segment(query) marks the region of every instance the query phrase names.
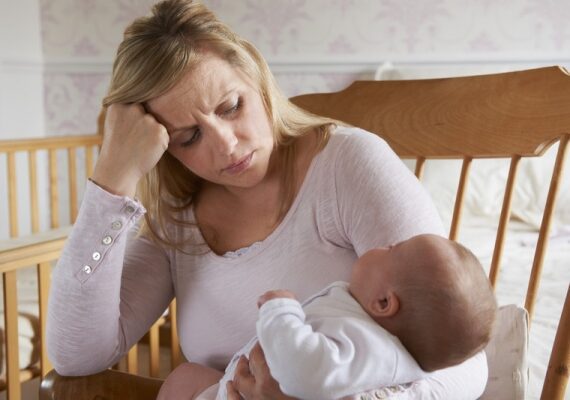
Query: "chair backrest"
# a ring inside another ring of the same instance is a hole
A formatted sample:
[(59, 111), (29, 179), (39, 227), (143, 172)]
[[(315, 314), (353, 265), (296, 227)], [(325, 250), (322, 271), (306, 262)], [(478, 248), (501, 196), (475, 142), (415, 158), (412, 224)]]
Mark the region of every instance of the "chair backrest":
[[(303, 95), (291, 99), (295, 104), (313, 113), (342, 121), (377, 134), (385, 139), (399, 156), (416, 160), (415, 173), (421, 179), (426, 159), (463, 159), (449, 237), (457, 240), (470, 169), (473, 160), (481, 158), (510, 158), (510, 165), (489, 275), (492, 285), (496, 283), (509, 220), (515, 184), (521, 158), (542, 156), (553, 143), (559, 142), (558, 151), (545, 206), (524, 306), (532, 317), (534, 309), (558, 192), (570, 135), (570, 75), (558, 66), (531, 70), (497, 74), (439, 79), (391, 81), (357, 81), (341, 92)], [(567, 296), (543, 390), (542, 399), (563, 399), (567, 382), (570, 351), (570, 297)]]

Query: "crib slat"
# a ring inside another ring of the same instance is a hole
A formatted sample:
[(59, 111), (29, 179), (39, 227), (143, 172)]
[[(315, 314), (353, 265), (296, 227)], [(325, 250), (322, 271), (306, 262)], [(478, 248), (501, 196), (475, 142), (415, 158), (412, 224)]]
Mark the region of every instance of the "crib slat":
[[(159, 324), (160, 324), (157, 320), (150, 329), (149, 334), (149, 375), (152, 377), (159, 377)], [(162, 319), (158, 320), (161, 321)]]
[(47, 262), (37, 264), (38, 293), (39, 305), (39, 317), (41, 337), (40, 364), (41, 376), (44, 377), (53, 368), (48, 358), (45, 333), (46, 331), (47, 311), (49, 288), (50, 288), (51, 264)]
[(68, 184), (69, 192), (69, 200), (70, 206), (69, 210), (70, 214), (70, 220), (72, 224), (74, 223), (77, 215), (78, 206), (77, 203), (77, 163), (76, 161), (77, 157), (76, 148), (71, 146), (68, 150), (68, 170), (69, 186)]
[(540, 399), (543, 400), (563, 400), (568, 382), (568, 373), (570, 366), (570, 285), (569, 285), (553, 346)]
[(57, 168), (57, 155), (55, 149), (49, 149), (49, 164), (50, 186), (50, 202), (51, 224), (51, 228), (59, 228), (59, 214), (58, 191)]
[(171, 368), (172, 370), (178, 366), (182, 361), (180, 348), (179, 341), (177, 333), (177, 309), (176, 300), (173, 300), (170, 305), (169, 309), (170, 325), (171, 353)]
[(6, 370), (7, 398), (11, 400), (20, 400), (21, 396), (19, 361), (18, 321), (17, 298), (17, 283), (16, 270), (3, 273), (3, 277), (5, 325), (6, 359)]
[(548, 242), (548, 236), (550, 231), (555, 204), (560, 185), (562, 173), (570, 135), (566, 135), (561, 138), (553, 171), (549, 190), (544, 211), (536, 249), (525, 302), (525, 307), (528, 311), (529, 315), (529, 323), (531, 322), (538, 290), (540, 278), (542, 273), (543, 264), (546, 253)]
[(137, 345), (134, 345), (129, 351), (127, 355), (127, 372), (134, 374), (138, 374), (138, 349)]
[(94, 165), (93, 158), (93, 147), (87, 146), (85, 148), (85, 164), (86, 178), (90, 178), (92, 176), (93, 172)]
[(17, 186), (16, 167), (15, 152), (7, 152), (7, 163), (8, 185), (8, 191), (9, 195), (8, 199), (9, 207), (10, 235), (11, 238), (17, 237), (19, 233), (18, 218), (18, 211), (17, 206), (18, 202), (17, 195)]
[(516, 155), (511, 158), (511, 160), (502, 207), (492, 260), (489, 275), (489, 279), (494, 289), (499, 271), (504, 245), (504, 241), (508, 224), (510, 218), (512, 201), (518, 168), (520, 164), (521, 156)]
[(449, 239), (453, 240), (457, 240), (458, 235), (459, 227), (461, 220), (462, 213), (464, 200), (467, 187), (468, 177), (473, 158), (469, 157), (465, 157), (463, 161), (459, 183), (455, 202), (454, 207), (453, 215), (449, 237)]
[(102, 135), (94, 134), (87, 135), (80, 135), (39, 138), (16, 140), (0, 140), (0, 152), (25, 151), (33, 149), (37, 150), (64, 149), (70, 147), (93, 145), (99, 145), (102, 141)]
[(415, 167), (415, 175), (418, 179), (419, 181), (422, 178), (424, 170), (426, 158), (424, 157), (417, 157)]
[(28, 154), (29, 178), (30, 198), (31, 228), (32, 233), (36, 233), (39, 232), (39, 215), (38, 200), (37, 177), (37, 154), (36, 150), (29, 150)]

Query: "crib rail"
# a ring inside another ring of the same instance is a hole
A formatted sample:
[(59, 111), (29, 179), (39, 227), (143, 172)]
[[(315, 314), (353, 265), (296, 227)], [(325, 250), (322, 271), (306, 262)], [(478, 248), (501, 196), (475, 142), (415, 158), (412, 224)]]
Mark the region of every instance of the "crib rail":
[[(5, 331), (6, 353), (6, 378), (4, 383), (0, 383), (0, 390), (6, 390), (8, 400), (21, 400), (21, 383), (38, 376), (44, 377), (52, 368), (48, 358), (45, 343), (45, 324), (47, 313), (47, 302), (49, 290), (51, 270), (62, 250), (71, 228), (70, 226), (42, 233), (0, 242), (0, 271), (3, 275), (4, 285)], [(40, 365), (23, 370), (19, 369), (18, 295), (16, 288), (16, 276), (19, 269), (35, 266), (37, 274), (41, 341), (40, 356)], [(166, 318), (161, 318), (154, 325), (149, 334), (149, 376), (154, 377), (159, 377), (159, 327), (165, 323)], [(136, 374), (138, 370), (138, 346), (136, 345), (129, 351), (126, 362), (128, 372)], [(172, 341), (171, 356), (172, 368), (180, 363), (180, 353), (177, 341)]]
[[(50, 281), (51, 265), (59, 255), (69, 232), (69, 227), (6, 242), (0, 243), (0, 271), (3, 275), (4, 289), (4, 299), (6, 358), (6, 380), (5, 384), (8, 400), (21, 399), (21, 390), (20, 383), (39, 375), (45, 376), (52, 368), (47, 356), (46, 348), (43, 344), (45, 340), (45, 327), (47, 311), (47, 303)], [(17, 271), (35, 264), (37, 272), (41, 343), (40, 356), (40, 367), (21, 371), (19, 367), (18, 318), (18, 298), (16, 280)]]
[[(78, 213), (82, 184), (92, 173), (102, 140), (102, 135), (85, 135), (32, 139), (0, 141), (0, 182), (6, 182), (6, 190), (0, 191), (0, 208), (5, 207), (7, 218), (2, 218), (2, 228), (6, 230), (0, 238), (0, 271), (3, 277), (6, 341), (6, 383), (0, 382), (0, 390), (6, 389), (8, 400), (18, 400), (22, 397), (20, 383), (41, 375), (43, 377), (51, 368), (45, 348), (45, 320), (51, 270), (57, 259)], [(23, 268), (36, 268), (38, 287), (40, 329), (41, 335), (40, 366), (19, 370), (17, 272)], [(160, 366), (159, 329), (166, 323), (176, 326), (174, 301), (167, 317), (159, 319), (149, 331), (149, 376), (159, 377)], [(138, 374), (138, 346), (134, 345), (125, 360), (115, 367)], [(181, 362), (181, 355), (175, 332), (170, 339), (172, 368)], [(27, 187), (23, 186), (18, 182), (28, 182)], [(29, 215), (29, 219), (20, 217)]]
[[(49, 195), (49, 206), (44, 208), (44, 212), (49, 211), (49, 229), (58, 228), (61, 224), (60, 207), (61, 191), (59, 186), (62, 181), (67, 183), (68, 203), (68, 214), (69, 222), (73, 223), (77, 214), (79, 189), (78, 182), (78, 154), (81, 149), (84, 156), (84, 174), (87, 178), (92, 174), (95, 157), (95, 151), (99, 148), (102, 138), (99, 134), (78, 136), (0, 141), (0, 155), (6, 157), (7, 195), (9, 222), (9, 237), (19, 237), (22, 224), (19, 220), (19, 207), (25, 206), (29, 212), (31, 233), (41, 232), (41, 215), (39, 183), (48, 187)], [(19, 192), (18, 181), (28, 181), (29, 196), (24, 196)], [(65, 176), (60, 172), (62, 163), (67, 163), (67, 172)], [(58, 154), (66, 152), (66, 157), (58, 161)], [(47, 176), (39, 176), (45, 168), (49, 172)], [(38, 155), (47, 155), (47, 159)], [(27, 159), (27, 165), (23, 162)]]

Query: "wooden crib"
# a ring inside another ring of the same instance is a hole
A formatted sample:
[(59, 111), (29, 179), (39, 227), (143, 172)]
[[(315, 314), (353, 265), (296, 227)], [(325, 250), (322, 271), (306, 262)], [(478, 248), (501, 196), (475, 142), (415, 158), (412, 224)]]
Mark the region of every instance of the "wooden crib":
[[(0, 240), (0, 270), (3, 275), (4, 340), (6, 365), (5, 379), (0, 382), (0, 390), (6, 390), (8, 400), (21, 399), (21, 384), (38, 376), (44, 377), (52, 368), (45, 347), (45, 322), (51, 270), (57, 260), (76, 217), (85, 180), (92, 173), (102, 140), (101, 134), (88, 135), (19, 140), (0, 141), (0, 159), (5, 158), (6, 193), (0, 198), (7, 206), (7, 227), (9, 240)], [(19, 361), (21, 354), (19, 343), (18, 318), (20, 311), (17, 288), (18, 272), (34, 268), (36, 272), (39, 336), (39, 361), (21, 369)], [(159, 377), (159, 348), (161, 327), (175, 326), (175, 305), (173, 301), (167, 315), (155, 323), (143, 340), (148, 347), (148, 369), (150, 377)], [(129, 352), (124, 361), (118, 364), (115, 369), (137, 374), (139, 365), (139, 353), (136, 345)], [(179, 364), (181, 356), (176, 335), (164, 341), (172, 345), (170, 369)], [(27, 188), (17, 184), (22, 181), (28, 181)], [(22, 221), (21, 215), (30, 217)], [(168, 329), (167, 333), (176, 331)]]
[[(449, 158), (463, 160), (449, 236), (456, 240), (461, 226), (462, 212), (473, 161), (480, 158), (509, 158), (510, 164), (489, 273), (490, 280), (495, 285), (501, 270), (501, 258), (509, 231), (511, 207), (520, 161), (524, 158), (541, 156), (553, 143), (558, 143), (558, 151), (544, 210), (524, 304), (532, 320), (536, 300), (540, 293), (540, 280), (548, 249), (548, 242), (570, 135), (570, 76), (558, 66), (518, 72), (470, 77), (406, 81), (359, 81), (339, 93), (306, 95), (293, 98), (294, 103), (316, 114), (328, 116), (365, 129), (382, 136), (401, 157), (415, 159), (415, 174), (421, 179), (426, 160)], [(43, 344), (40, 370), (23, 376), (16, 363), (18, 354), (16, 312), (15, 273), (20, 267), (37, 265), (39, 285), (40, 319), (43, 328), (50, 267), (60, 252), (68, 229), (58, 229), (57, 206), (52, 206), (52, 231), (38, 234), (38, 223), (32, 223), (32, 235), (18, 239), (18, 228), (11, 228), (12, 241), (0, 248), (0, 267), (4, 276), (8, 370), (7, 375), (8, 399), (20, 399), (19, 382), (38, 372), (45, 377), (42, 384), (41, 399), (89, 399), (99, 396), (106, 399), (154, 399), (161, 384), (160, 380), (136, 376), (134, 352), (129, 353), (129, 374), (109, 370), (93, 376), (70, 378), (62, 377), (51, 371)], [(57, 178), (55, 149), (67, 149), (70, 181), (76, 181), (75, 149), (82, 146), (95, 147), (100, 146), (100, 136), (0, 142), (0, 153), (7, 154), (10, 214), (10, 227), (16, 225), (17, 206), (21, 202), (15, 193), (17, 175), (14, 154), (19, 151), (28, 152), (31, 172), (36, 152), (44, 148), (49, 152), (50, 188), (51, 203), (57, 203)], [(570, 353), (570, 286), (565, 298), (558, 299), (563, 306), (542, 390), (541, 400), (563, 399), (566, 391)], [(173, 365), (180, 361), (175, 328), (172, 332)], [(70, 222), (77, 211), (77, 198), (69, 192)], [(93, 156), (85, 156), (85, 175), (89, 176), (93, 163)], [(157, 324), (151, 331), (151, 347), (158, 348)], [(34, 186), (35, 178), (30, 175), (30, 185)], [(40, 212), (31, 208), (31, 216)], [(31, 199), (32, 206), (39, 201)]]

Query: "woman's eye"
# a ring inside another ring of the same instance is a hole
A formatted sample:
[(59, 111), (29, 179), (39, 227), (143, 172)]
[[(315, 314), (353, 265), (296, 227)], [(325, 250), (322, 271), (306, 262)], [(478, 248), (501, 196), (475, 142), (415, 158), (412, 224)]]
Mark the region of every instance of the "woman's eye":
[(183, 147), (187, 147), (191, 145), (195, 142), (200, 138), (201, 133), (199, 129), (197, 129), (193, 131), (193, 132), (190, 136), (190, 138), (181, 142), (181, 146)]
[(236, 113), (241, 107), (242, 106), (242, 102), (241, 98), (239, 98), (234, 105), (227, 109), (223, 112), (223, 115), (228, 116), (229, 116)]

